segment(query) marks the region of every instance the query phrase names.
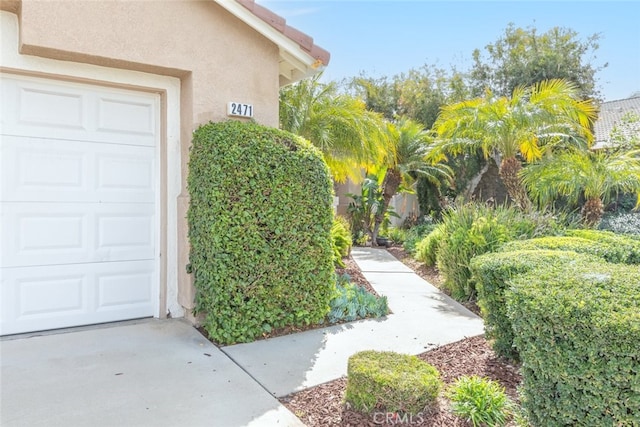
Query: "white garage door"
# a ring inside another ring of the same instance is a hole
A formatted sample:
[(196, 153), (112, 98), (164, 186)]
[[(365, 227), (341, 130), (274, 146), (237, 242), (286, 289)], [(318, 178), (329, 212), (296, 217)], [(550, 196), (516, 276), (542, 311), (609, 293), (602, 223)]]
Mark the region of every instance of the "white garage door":
[(159, 95), (103, 87), (3, 74), (1, 78), (0, 104), (0, 163), (1, 171), (0, 194), (0, 281), (1, 291), (0, 314), (0, 335), (11, 334), (151, 316), (155, 313), (158, 296), (157, 207), (159, 126)]

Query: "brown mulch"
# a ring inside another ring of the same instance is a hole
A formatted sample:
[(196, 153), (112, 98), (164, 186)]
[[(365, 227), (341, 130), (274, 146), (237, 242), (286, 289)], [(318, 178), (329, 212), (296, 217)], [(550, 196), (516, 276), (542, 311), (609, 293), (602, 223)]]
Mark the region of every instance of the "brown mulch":
[(352, 283), (356, 284), (365, 288), (368, 292), (379, 296), (375, 290), (364, 276), (359, 268), (351, 256), (350, 254), (348, 257), (343, 259), (343, 261), (345, 264), (345, 268), (336, 268), (336, 273), (340, 275), (345, 274), (349, 275)]
[[(459, 377), (465, 375), (477, 375), (490, 378), (501, 383), (505, 388), (507, 393), (513, 400), (517, 400), (516, 388), (521, 382), (518, 368), (507, 363), (496, 356), (482, 335), (439, 347), (417, 356), (436, 367), (439, 371), (445, 387)], [(309, 427), (334, 427), (389, 426), (402, 424), (399, 420), (395, 420), (390, 416), (386, 423), (387, 414), (366, 415), (350, 410), (343, 402), (346, 383), (345, 377), (281, 398), (280, 401)], [(469, 426), (465, 421), (451, 414), (447, 400), (441, 397), (436, 407), (415, 415), (404, 425), (438, 427), (464, 427)]]
[[(444, 287), (444, 280), (435, 266), (427, 266), (421, 262), (416, 260), (400, 246), (394, 246), (387, 248), (387, 251), (410, 268), (417, 274), (425, 280), (438, 288), (443, 292), (450, 296), (450, 292)], [(459, 302), (468, 309), (479, 316), (481, 315), (479, 307), (475, 301), (469, 301), (465, 302)]]

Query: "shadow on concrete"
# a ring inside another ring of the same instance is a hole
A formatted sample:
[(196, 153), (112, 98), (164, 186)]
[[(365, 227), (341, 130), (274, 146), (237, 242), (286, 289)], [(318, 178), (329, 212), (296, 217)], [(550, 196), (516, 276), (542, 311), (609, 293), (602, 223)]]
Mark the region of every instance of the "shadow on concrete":
[(441, 312), (447, 314), (451, 314), (457, 316), (461, 316), (470, 320), (477, 320), (478, 316), (474, 313), (465, 307), (457, 301), (445, 294), (441, 293), (437, 294), (431, 294), (427, 296), (427, 298), (438, 303), (434, 304), (431, 304), (432, 307)]

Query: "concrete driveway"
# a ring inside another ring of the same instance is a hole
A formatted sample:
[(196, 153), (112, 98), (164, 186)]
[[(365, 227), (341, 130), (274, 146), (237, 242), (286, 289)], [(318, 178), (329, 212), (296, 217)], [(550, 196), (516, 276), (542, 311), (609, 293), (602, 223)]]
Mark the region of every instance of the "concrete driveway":
[(155, 319), (117, 325), (110, 325), (71, 332), (15, 339), (5, 339), (0, 342), (1, 374), (0, 421), (1, 426), (92, 426), (190, 426), (303, 426), (299, 420), (245, 372), (183, 320), (159, 320)]

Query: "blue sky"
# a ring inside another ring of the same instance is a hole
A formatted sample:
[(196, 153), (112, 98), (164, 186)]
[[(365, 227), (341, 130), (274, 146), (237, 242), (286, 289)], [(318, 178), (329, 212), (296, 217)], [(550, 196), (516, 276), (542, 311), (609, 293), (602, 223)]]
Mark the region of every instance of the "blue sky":
[(472, 53), (475, 48), (481, 49), (497, 40), (510, 22), (521, 27), (534, 27), (541, 33), (555, 26), (574, 29), (583, 40), (595, 33), (600, 33), (599, 48), (592, 62), (597, 65), (610, 64), (596, 75), (604, 100), (626, 99), (632, 92), (640, 91), (640, 0), (618, 2), (612, 1), (446, 1), (415, 0), (411, 1), (326, 0), (322, 1), (288, 0), (257, 0), (263, 5), (287, 19), (287, 23), (311, 35), (316, 43), (331, 52), (331, 61), (325, 73), (327, 78), (336, 80), (357, 75), (362, 71), (372, 77), (391, 76), (429, 63), (448, 70), (451, 65), (462, 71), (472, 66)]

